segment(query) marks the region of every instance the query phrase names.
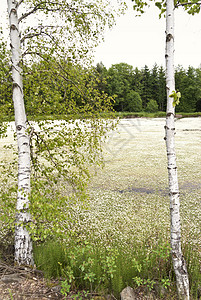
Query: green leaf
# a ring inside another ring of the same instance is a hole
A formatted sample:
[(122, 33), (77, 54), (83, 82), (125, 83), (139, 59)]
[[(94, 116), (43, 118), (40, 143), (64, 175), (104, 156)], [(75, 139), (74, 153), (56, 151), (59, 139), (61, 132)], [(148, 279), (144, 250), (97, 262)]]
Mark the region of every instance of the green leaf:
[(174, 107), (180, 103), (181, 93), (178, 91), (179, 92), (173, 91), (171, 95), (168, 96), (171, 98), (173, 98), (173, 107)]
[(156, 6), (160, 9), (162, 8), (162, 6), (161, 2), (156, 2), (155, 5)]

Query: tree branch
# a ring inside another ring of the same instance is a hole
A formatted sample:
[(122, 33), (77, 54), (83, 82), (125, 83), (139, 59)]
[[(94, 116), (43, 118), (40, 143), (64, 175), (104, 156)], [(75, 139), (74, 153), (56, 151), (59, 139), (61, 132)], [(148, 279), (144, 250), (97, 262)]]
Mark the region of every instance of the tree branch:
[(200, 3), (199, 1), (195, 3), (193, 2), (189, 2), (181, 3), (178, 1), (175, 6), (175, 8), (179, 7), (180, 6), (195, 5), (201, 5), (201, 1)]
[(40, 34), (42, 33), (34, 33), (36, 34), (32, 33), (34, 34), (29, 34), (23, 37), (20, 41), (22, 43), (26, 40), (24, 39), (32, 38), (38, 36), (42, 35)]
[(43, 58), (41, 54), (38, 52), (31, 51), (27, 51), (26, 53), (26, 51), (22, 54), (22, 58), (26, 56), (27, 55), (36, 55), (42, 58)]
[[(18, 19), (18, 23), (19, 23), (24, 19), (33, 13), (34, 13), (39, 9), (41, 4), (36, 5), (31, 11), (30, 11), (24, 14), (22, 14), (22, 16)], [(24, 0), (20, 0), (22, 1)]]
[(35, 30), (39, 30), (41, 31), (37, 33), (33, 32), (35, 33), (29, 33), (23, 37), (22, 38), (20, 41), (22, 44), (25, 40), (26, 39), (31, 38), (42, 35), (42, 34), (45, 35), (49, 36), (52, 40), (53, 40), (53, 39), (49, 33), (41, 30), (44, 30), (42, 29), (49, 28), (54, 28), (52, 29), (62, 28), (62, 26), (44, 25), (46, 26), (41, 25), (34, 28), (34, 26), (33, 28), (32, 26), (28, 32), (30, 32)]
[[(44, 138), (40, 136), (40, 133), (37, 133), (31, 125), (27, 119), (27, 122), (30, 127), (31, 126), (30, 138), (34, 135), (35, 135), (37, 139), (36, 142), (38, 145), (39, 148), (40, 146), (38, 140), (39, 140), (44, 144), (45, 148), (47, 151), (50, 159), (52, 163), (59, 172), (59, 170), (60, 164), (56, 161), (55, 161), (50, 149), (49, 149), (48, 145), (44, 139)], [(69, 183), (72, 185), (74, 190), (76, 190), (75, 186), (75, 182), (74, 181), (70, 175), (68, 177), (65, 173), (63, 170), (62, 175), (67, 181)], [(46, 172), (44, 172), (40, 166), (40, 164), (37, 165), (38, 169), (40, 167), (41, 172), (45, 175), (49, 182), (51, 183), (51, 181), (48, 176)], [(33, 150), (32, 153), (32, 162), (35, 169), (34, 159)], [(37, 163), (37, 159), (36, 157), (36, 161)]]
[[(61, 9), (62, 7), (62, 11), (70, 11), (79, 14), (83, 14), (78, 9), (70, 7), (70, 5), (68, 4), (66, 4), (68, 10), (64, 9), (63, 5), (59, 3), (51, 3), (51, 4), (59, 6), (60, 7), (54, 8), (47, 8), (49, 7), (42, 8), (41, 5), (46, 4), (48, 4), (48, 2), (44, 1), (39, 3), (33, 8), (33, 9), (19, 17), (18, 23), (19, 23), (24, 19), (26, 18), (33, 13), (34, 13), (38, 10), (44, 10), (48, 12), (53, 12), (60, 11), (61, 13)], [(18, 7), (23, 1), (25, 0), (19, 0)]]
[(23, 0), (19, 0), (17, 4), (17, 8), (18, 7), (25, 1)]

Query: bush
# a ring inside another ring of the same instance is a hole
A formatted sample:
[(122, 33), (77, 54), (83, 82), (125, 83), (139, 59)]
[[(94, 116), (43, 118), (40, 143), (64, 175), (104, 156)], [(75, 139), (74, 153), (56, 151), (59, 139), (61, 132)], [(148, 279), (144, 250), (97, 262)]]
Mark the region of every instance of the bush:
[(149, 112), (157, 112), (158, 110), (158, 105), (156, 101), (152, 99), (147, 103), (146, 111)]
[(132, 90), (128, 93), (127, 98), (127, 102), (126, 109), (124, 110), (131, 112), (138, 112), (142, 111), (142, 102), (141, 98), (139, 94), (133, 90)]

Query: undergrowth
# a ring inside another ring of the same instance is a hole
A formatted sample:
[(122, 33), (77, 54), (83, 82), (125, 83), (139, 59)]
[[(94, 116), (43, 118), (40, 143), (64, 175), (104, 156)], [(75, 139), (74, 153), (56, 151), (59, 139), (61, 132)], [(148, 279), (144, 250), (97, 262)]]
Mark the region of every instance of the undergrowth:
[[(61, 280), (62, 292), (66, 296), (71, 290), (76, 291), (84, 290), (91, 294), (95, 293), (106, 294), (111, 293), (118, 298), (123, 288), (130, 285), (134, 288), (143, 287), (150, 292), (157, 286), (158, 297), (164, 297), (164, 291), (167, 295), (166, 300), (169, 294), (176, 294), (175, 279), (171, 261), (170, 247), (167, 241), (159, 240), (157, 246), (151, 247), (145, 244), (135, 244), (132, 249), (124, 249), (118, 244), (103, 247), (99, 245), (86, 242), (76, 241), (72, 242), (68, 245), (65, 245), (60, 242), (51, 240), (45, 242), (34, 246), (34, 257), (37, 267), (42, 270), (46, 278), (58, 278)], [(201, 276), (198, 257), (191, 247), (184, 245), (184, 253), (188, 267), (192, 299), (198, 299), (199, 284), (201, 281)], [(161, 295), (159, 291), (163, 291)]]

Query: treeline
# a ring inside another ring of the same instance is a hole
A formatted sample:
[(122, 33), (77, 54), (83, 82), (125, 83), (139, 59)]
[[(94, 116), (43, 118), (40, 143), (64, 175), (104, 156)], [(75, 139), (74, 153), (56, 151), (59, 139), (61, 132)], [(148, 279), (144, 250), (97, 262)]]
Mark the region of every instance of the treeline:
[[(99, 88), (107, 93), (111, 96), (116, 94), (114, 108), (117, 111), (126, 111), (133, 112), (146, 111), (150, 112), (161, 111), (166, 111), (166, 92), (165, 73), (165, 69), (161, 66), (154, 65), (152, 69), (150, 69), (145, 65), (143, 69), (133, 68), (132, 66), (125, 63), (114, 64), (108, 69), (100, 62), (96, 67), (100, 80)], [(201, 111), (201, 68), (194, 68), (190, 66), (186, 71), (182, 66), (178, 66), (175, 71), (175, 75), (176, 89), (181, 92), (182, 97), (180, 103), (176, 108), (176, 112), (196, 112)]]
[[(66, 114), (76, 114), (76, 112), (97, 111), (107, 111), (111, 107), (118, 112), (138, 112), (142, 111), (153, 112), (166, 110), (166, 94), (165, 71), (163, 67), (155, 64), (151, 70), (146, 66), (141, 69), (135, 68), (125, 63), (121, 63), (113, 65), (108, 69), (100, 62), (96, 67), (88, 68), (73, 65), (70, 61), (58, 61), (53, 58), (48, 57), (47, 61), (23, 64), (24, 82), (24, 95), (27, 115), (55, 114), (59, 115)], [(181, 92), (182, 97), (180, 103), (176, 108), (177, 112), (201, 112), (201, 68), (196, 68), (190, 67), (186, 70), (180, 66), (175, 70), (176, 89)], [(12, 90), (12, 82), (10, 72), (10, 58), (5, 44), (1, 43), (0, 48), (1, 67), (0, 72), (0, 114), (13, 115)]]

